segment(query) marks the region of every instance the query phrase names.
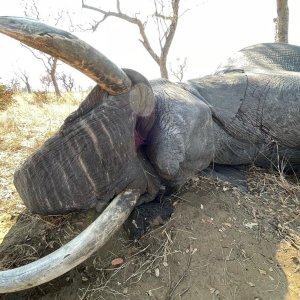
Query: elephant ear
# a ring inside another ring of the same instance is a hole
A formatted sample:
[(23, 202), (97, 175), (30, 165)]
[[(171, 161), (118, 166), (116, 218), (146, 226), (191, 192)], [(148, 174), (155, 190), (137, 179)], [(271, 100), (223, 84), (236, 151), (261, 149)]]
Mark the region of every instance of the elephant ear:
[(211, 161), (214, 154), (214, 148), (212, 130), (212, 121), (211, 112), (208, 106), (198, 98), (178, 84), (174, 84), (164, 80), (159, 80), (151, 83), (152, 85), (157, 102), (155, 123), (149, 135), (149, 145), (147, 145), (147, 154), (151, 162), (160, 176), (166, 180), (170, 186), (177, 186), (183, 183), (190, 176), (207, 167)]

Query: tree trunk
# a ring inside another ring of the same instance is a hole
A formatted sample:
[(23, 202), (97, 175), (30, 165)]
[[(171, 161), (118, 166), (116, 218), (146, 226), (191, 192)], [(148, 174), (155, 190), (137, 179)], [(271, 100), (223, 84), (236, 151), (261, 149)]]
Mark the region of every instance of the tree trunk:
[(28, 81), (25, 82), (26, 88), (28, 93), (31, 93), (32, 92), (31, 87)]
[(168, 79), (168, 72), (166, 64), (167, 64), (167, 60), (166, 57), (161, 57), (160, 60), (160, 64), (159, 64), (161, 76), (163, 78)]
[(56, 71), (57, 61), (56, 57), (53, 61), (52, 69), (51, 70), (50, 75), (55, 91), (55, 93), (57, 97), (61, 97), (61, 95), (57, 81), (56, 76)]
[(51, 78), (55, 91), (56, 96), (61, 97), (61, 95), (57, 81), (55, 75), (53, 77), (51, 73)]
[(18, 77), (22, 80), (26, 87), (26, 89), (28, 93), (32, 93), (31, 84), (30, 86), (29, 80), (29, 76), (27, 75), (25, 71), (20, 73), (22, 74)]
[(276, 36), (275, 41), (278, 42), (284, 43), (288, 43), (288, 33), (289, 19), (289, 15), (288, 0), (277, 0), (277, 18), (275, 19), (276, 23)]

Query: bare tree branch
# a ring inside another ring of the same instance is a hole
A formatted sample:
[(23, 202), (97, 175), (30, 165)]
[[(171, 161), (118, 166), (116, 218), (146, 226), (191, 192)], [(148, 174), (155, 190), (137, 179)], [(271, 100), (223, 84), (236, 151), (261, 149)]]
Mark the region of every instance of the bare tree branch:
[(120, 14), (121, 13), (120, 2), (121, 1), (117, 0), (117, 10)]
[(173, 69), (171, 65), (170, 67), (171, 73), (179, 82), (182, 82), (184, 75), (185, 72), (187, 68), (187, 58), (185, 57), (183, 61), (180, 64), (180, 60), (181, 59), (177, 58), (178, 66), (177, 64), (177, 69)]
[[(135, 18), (131, 17), (128, 15), (121, 12), (122, 11), (116, 12), (106, 11), (99, 8), (88, 5), (84, 3), (84, 0), (82, 0), (82, 7), (88, 9), (93, 10), (99, 12), (103, 14), (103, 18), (97, 23), (95, 24), (94, 29), (96, 30), (98, 27), (103, 21), (109, 17), (114, 17), (125, 20), (126, 21), (133, 24), (137, 25), (139, 29), (142, 39), (141, 41), (143, 45), (155, 61), (156, 61), (158, 65), (160, 60), (158, 56), (154, 51), (151, 46), (147, 36), (145, 32), (145, 29), (143, 24), (142, 21), (135, 17)], [(118, 4), (118, 9), (120, 9), (120, 4)]]
[(31, 86), (29, 82), (29, 76), (28, 76), (26, 71), (25, 70), (21, 71), (21, 69), (18, 74), (15, 75), (25, 84), (25, 85), (27, 92), (30, 93), (32, 92)]
[(147, 35), (145, 29), (147, 22), (143, 22), (137, 17), (137, 13), (133, 18), (121, 10), (120, 0), (116, 0), (116, 11), (107, 11), (99, 7), (97, 7), (86, 4), (84, 0), (82, 0), (82, 8), (84, 8), (98, 12), (103, 15), (101, 19), (93, 24), (91, 27), (93, 31), (97, 30), (98, 26), (103, 22), (109, 17), (115, 17), (121, 19), (137, 26), (141, 37), (140, 41), (144, 47), (151, 56), (155, 62), (159, 65), (162, 77), (168, 78), (168, 73), (166, 65), (168, 53), (175, 34), (176, 29), (179, 17), (179, 4), (180, 0), (171, 0), (172, 11), (170, 15), (166, 15), (164, 11), (164, 4), (163, 0), (159, 1), (154, 1), (155, 13), (154, 11), (153, 17), (157, 27), (158, 35), (158, 40), (160, 47), (161, 53), (157, 54), (152, 47)]
[(75, 80), (74, 79), (70, 74), (68, 75), (64, 73), (62, 73), (59, 77), (58, 79), (61, 81), (63, 86), (67, 92), (71, 92), (73, 89), (75, 84)]
[[(34, 57), (42, 62), (45, 68), (48, 70), (48, 67), (43, 58), (38, 56), (34, 50), (26, 45), (22, 43), (21, 42), (21, 46), (29, 50)], [(41, 52), (43, 54), (46, 56), (45, 54)]]
[[(48, 55), (40, 51), (35, 51), (23, 44), (20, 44), (24, 47), (30, 51), (33, 56), (37, 59), (41, 61), (47, 73), (51, 79), (55, 92), (57, 96), (61, 96), (60, 90), (57, 81), (57, 74), (58, 59)], [(28, 5), (28, 1), (23, 0), (24, 10), (24, 14), (29, 17), (33, 17), (36, 19), (41, 20), (40, 12), (35, 0), (31, 0), (31, 5)], [(64, 12), (64, 10), (58, 10), (55, 15), (52, 15), (51, 18), (53, 25), (56, 26), (63, 20), (66, 15), (71, 19), (69, 15)]]

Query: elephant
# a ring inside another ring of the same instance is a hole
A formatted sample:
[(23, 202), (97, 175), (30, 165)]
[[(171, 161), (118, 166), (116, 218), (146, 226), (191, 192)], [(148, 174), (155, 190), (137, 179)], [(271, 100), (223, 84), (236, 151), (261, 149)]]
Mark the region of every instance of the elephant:
[(106, 242), (125, 221), (135, 206), (153, 201), (163, 188), (173, 189), (183, 184), (190, 177), (205, 169), (212, 163), (224, 165), (241, 165), (254, 163), (261, 166), (277, 163), (279, 159), (284, 159), (289, 167), (300, 164), (300, 47), (281, 43), (268, 43), (251, 46), (241, 50), (218, 68), (215, 73), (182, 83), (174, 83), (164, 79), (148, 81), (142, 74), (130, 69), (121, 69), (98, 51), (70, 33), (47, 25), (35, 20), (21, 17), (0, 17), (0, 32), (57, 58), (77, 69), (95, 81), (97, 85), (75, 111), (67, 117), (60, 129), (23, 163), (15, 172), (14, 185), (28, 209), (33, 213), (44, 215), (51, 214), (63, 214), (72, 211), (95, 208), (99, 211), (105, 209), (89, 227), (69, 243), (47, 256), (25, 266), (0, 272), (0, 293), (13, 292), (45, 283), (65, 273), (86, 259)]

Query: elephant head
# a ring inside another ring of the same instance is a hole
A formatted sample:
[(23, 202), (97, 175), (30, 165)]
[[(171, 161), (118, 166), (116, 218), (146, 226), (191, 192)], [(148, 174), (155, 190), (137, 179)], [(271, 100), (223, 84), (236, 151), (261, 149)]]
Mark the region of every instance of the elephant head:
[(159, 179), (151, 165), (145, 158), (143, 148), (154, 120), (155, 99), (149, 82), (140, 74), (134, 71), (120, 69), (102, 54), (70, 33), (51, 27), (31, 19), (14, 17), (0, 17), (0, 32), (12, 37), (30, 46), (60, 59), (93, 79), (97, 85), (74, 113), (67, 118), (59, 131), (25, 161), (21, 167), (15, 172), (14, 183), (25, 204), (31, 212), (41, 214), (52, 214), (65, 213), (69, 211), (94, 207), (101, 209), (110, 202), (107, 208), (94, 223), (72, 241), (51, 254), (33, 263), (15, 269), (0, 272), (0, 293), (16, 291), (39, 285), (63, 274), (83, 261), (104, 244), (126, 219), (137, 203), (154, 199), (159, 189)]
[(10, 292), (24, 289), (44, 283), (68, 271), (83, 261), (105, 243), (127, 218), (135, 205), (153, 200), (158, 193), (161, 183), (172, 188), (184, 183), (188, 177), (207, 167), (214, 157), (213, 121), (210, 108), (195, 88), (188, 84), (175, 84), (165, 80), (152, 81), (151, 85), (141, 74), (129, 69), (120, 69), (95, 49), (69, 33), (26, 18), (0, 17), (0, 31), (32, 47), (45, 52), (67, 63), (93, 79), (97, 85), (74, 113), (69, 116), (56, 134), (46, 141), (44, 145), (29, 157), (15, 173), (14, 184), (25, 204), (31, 212), (41, 214), (58, 214), (95, 207), (100, 211), (109, 203), (104, 212), (89, 227), (73, 240), (51, 254), (30, 264), (11, 270), (0, 272), (0, 292)]

